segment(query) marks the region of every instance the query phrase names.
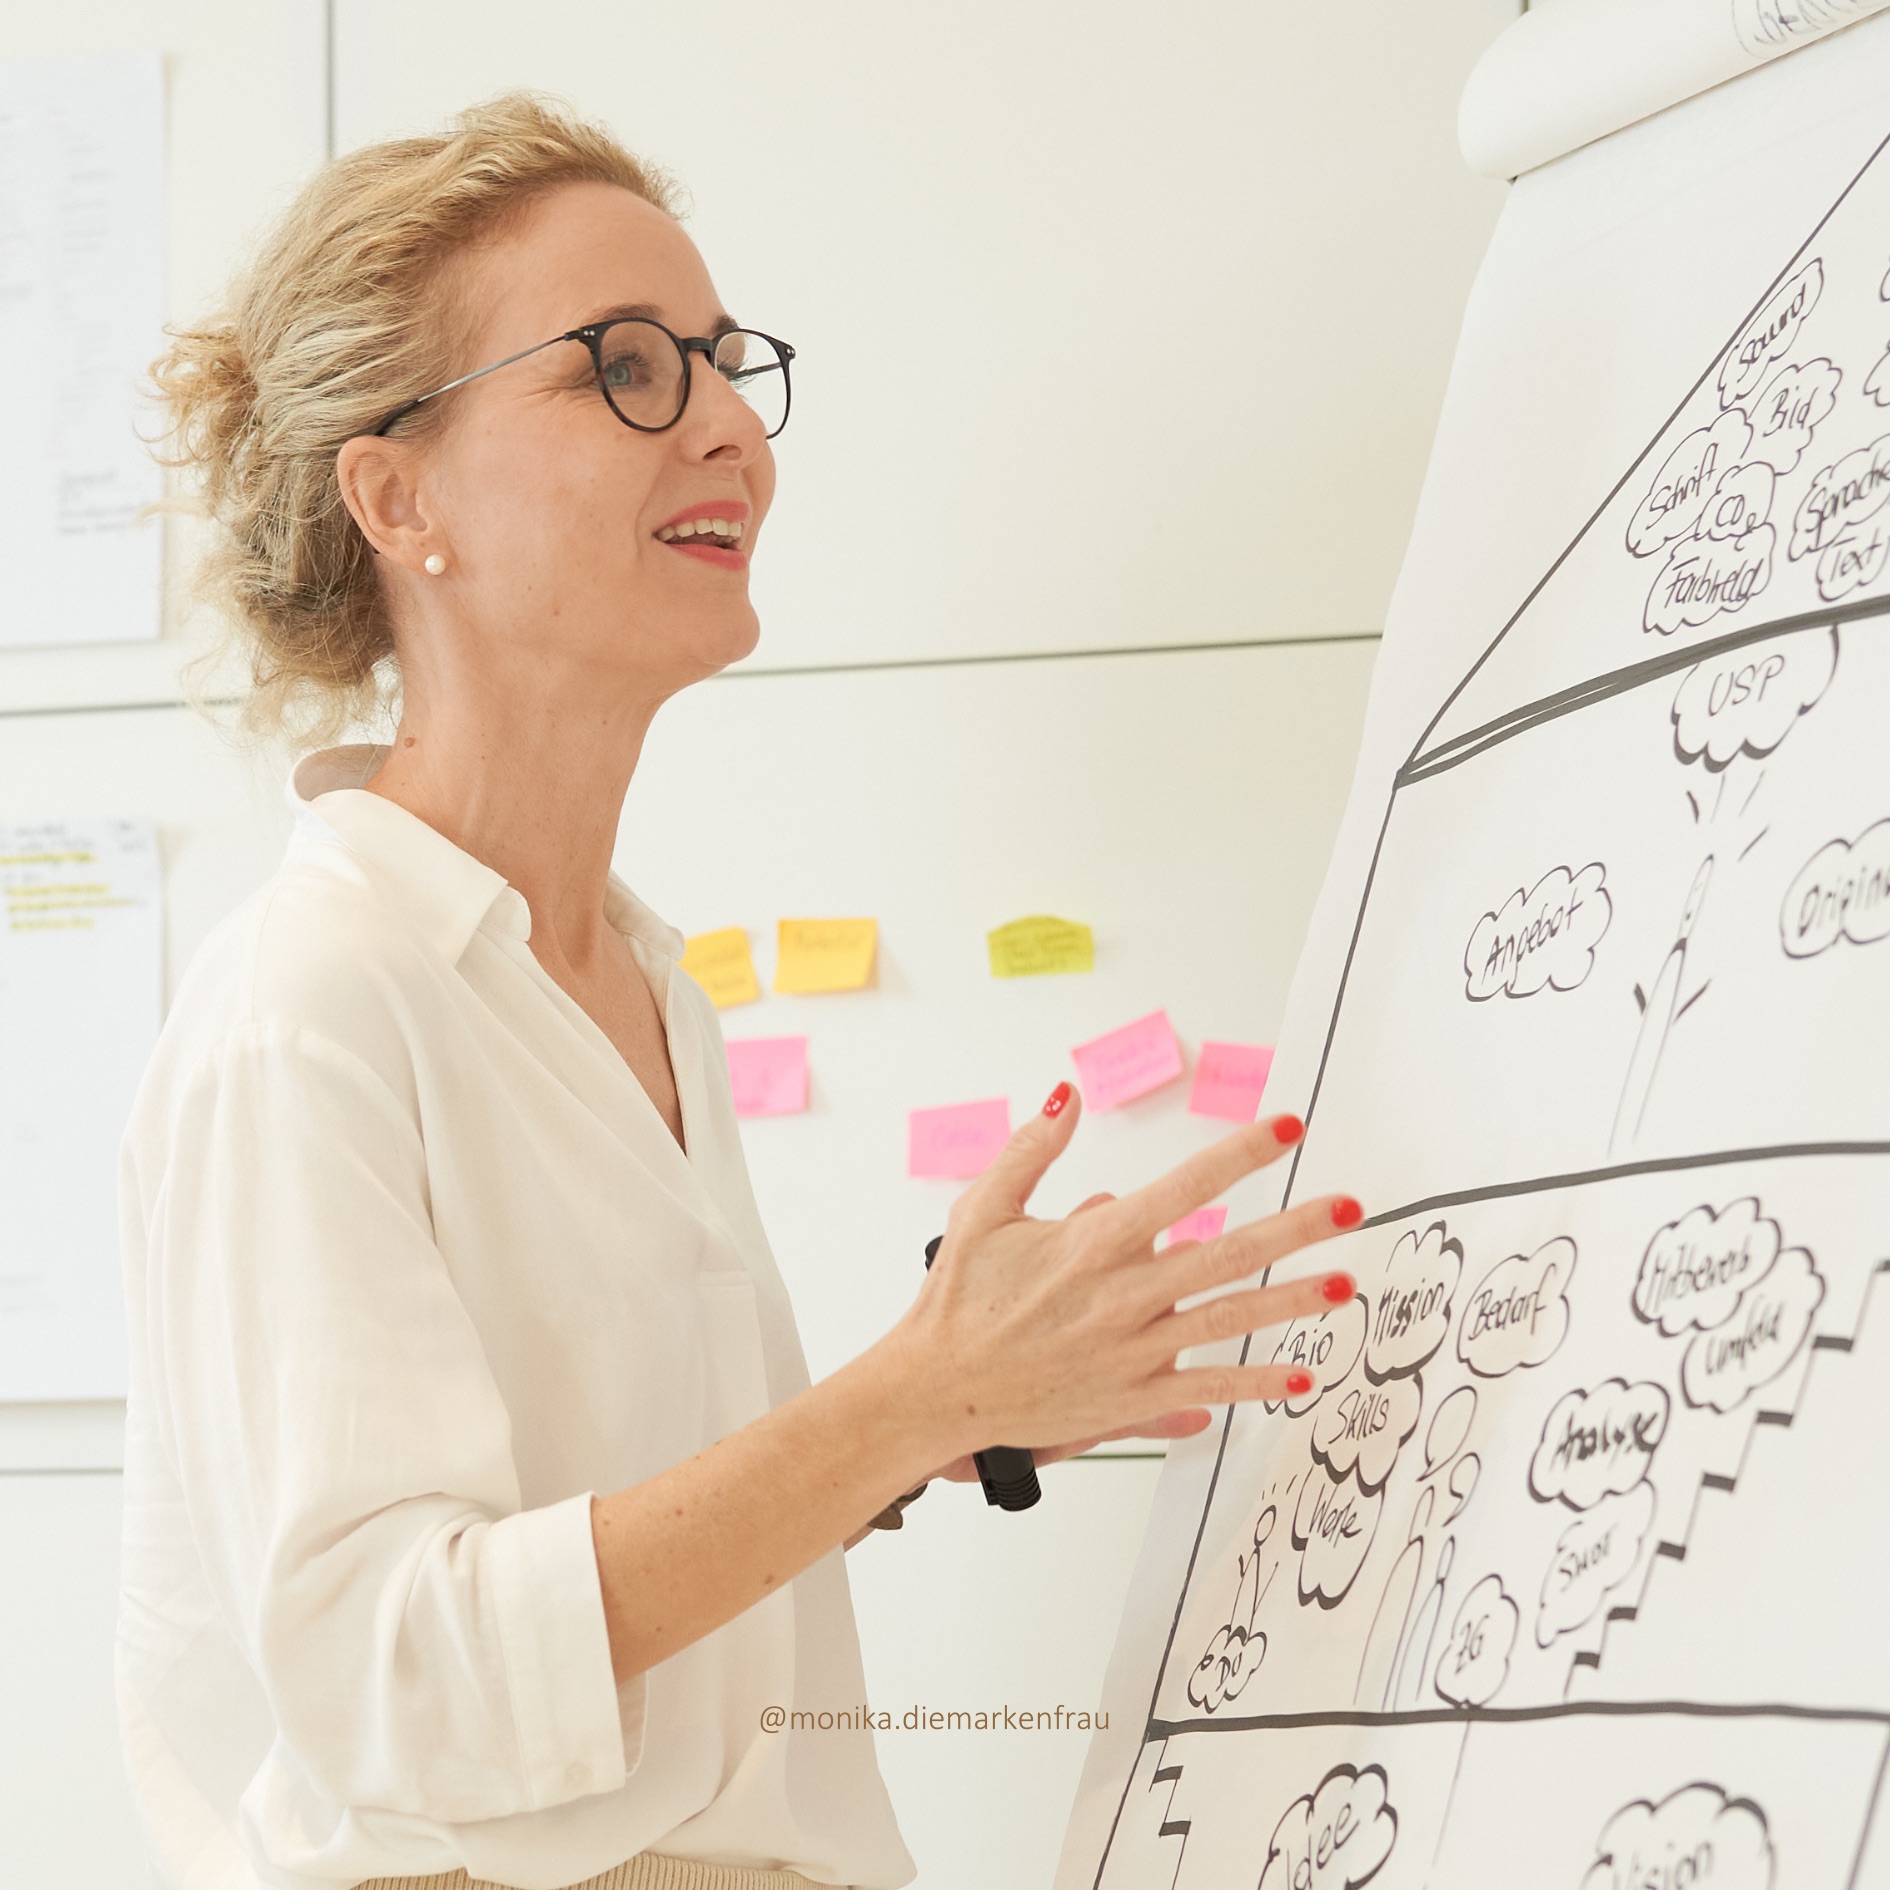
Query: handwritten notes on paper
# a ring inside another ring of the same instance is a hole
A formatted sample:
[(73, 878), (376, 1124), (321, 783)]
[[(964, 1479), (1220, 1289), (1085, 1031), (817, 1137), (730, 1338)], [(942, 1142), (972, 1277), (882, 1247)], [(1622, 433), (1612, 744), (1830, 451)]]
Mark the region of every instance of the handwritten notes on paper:
[(1037, 915), (1014, 920), (986, 934), (991, 974), (1000, 979), (1052, 974), (1087, 973), (1094, 969), (1094, 941), (1090, 926), (1046, 915)]
[(1007, 1143), (1010, 1135), (1009, 1100), (1001, 1098), (943, 1107), (911, 1110), (908, 1118), (908, 1174), (914, 1177), (966, 1179), (981, 1174)]
[(779, 994), (818, 994), (862, 989), (871, 981), (877, 940), (877, 922), (872, 919), (782, 919), (778, 925), (778, 954), (773, 989)]
[(787, 1037), (728, 1041), (725, 1045), (736, 1116), (755, 1117), (797, 1113), (806, 1110), (808, 1091), (808, 1040), (804, 1035)]
[(1084, 1102), (1091, 1110), (1107, 1110), (1136, 1099), (1179, 1077), (1184, 1069), (1180, 1048), (1165, 1011), (1157, 1011), (1073, 1049)]
[(162, 888), (157, 836), (150, 826), (122, 820), (0, 826), (0, 1214), (0, 1400), (107, 1399), (124, 1396), (126, 1364), (116, 1208), (116, 1157), (132, 1099), (155, 1040), (162, 1014)]
[(700, 986), (719, 1010), (755, 1001), (760, 993), (745, 928), (729, 927), (688, 937), (680, 964)]
[(1182, 1218), (1166, 1230), (1166, 1245), (1173, 1246), (1185, 1241), (1204, 1242), (1217, 1238), (1224, 1230), (1228, 1212), (1226, 1206), (1211, 1206), (1196, 1211)]
[(1205, 1041), (1201, 1045), (1188, 1105), (1190, 1113), (1241, 1123), (1254, 1122), (1270, 1070), (1273, 1054), (1271, 1047)]
[(7, 450), (0, 464), (0, 567), (7, 572), (7, 597), (0, 611), (0, 646), (113, 642), (155, 638), (159, 633), (160, 532), (143, 511), (161, 497), (161, 473), (137, 435), (139, 383), (163, 341), (163, 81), (160, 57), (154, 52), (0, 62), (0, 413), (5, 415)]

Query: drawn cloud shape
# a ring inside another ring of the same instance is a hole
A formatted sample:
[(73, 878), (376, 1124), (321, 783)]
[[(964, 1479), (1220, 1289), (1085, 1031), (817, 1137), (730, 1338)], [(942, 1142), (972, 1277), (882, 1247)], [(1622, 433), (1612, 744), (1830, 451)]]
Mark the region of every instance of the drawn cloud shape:
[(1874, 516), (1890, 501), (1890, 434), (1847, 454), (1815, 473), (1794, 516), (1788, 555), (1793, 561), (1822, 552), (1840, 536)]
[(1186, 1683), (1189, 1700), (1210, 1715), (1236, 1697), (1264, 1660), (1268, 1642), (1264, 1631), (1252, 1631), (1225, 1623), (1217, 1629)]
[(1538, 1645), (1547, 1649), (1557, 1637), (1581, 1627), (1593, 1619), (1607, 1595), (1627, 1580), (1639, 1563), (1642, 1547), (1654, 1520), (1655, 1494), (1651, 1484), (1643, 1482), (1624, 1495), (1609, 1495), (1571, 1523), (1558, 1538), (1543, 1580), (1535, 1631)]
[(1656, 1230), (1642, 1258), (1632, 1295), (1633, 1310), (1644, 1323), (1656, 1324), (1665, 1337), (1718, 1327), (1732, 1314), (1741, 1294), (1767, 1274), (1781, 1249), (1779, 1224), (1763, 1215), (1756, 1197), (1741, 1197), (1716, 1212), (1702, 1205)]
[(1421, 1380), (1401, 1376), (1381, 1385), (1364, 1382), (1351, 1383), (1315, 1417), (1311, 1434), (1311, 1452), (1337, 1482), (1355, 1473), (1360, 1490), (1370, 1493), (1383, 1489), (1403, 1444), (1415, 1429), (1423, 1406)]
[(1817, 956), (1844, 938), (1859, 946), (1874, 943), (1890, 934), (1890, 818), (1872, 824), (1853, 843), (1835, 839), (1819, 849), (1788, 887), (1780, 912), (1781, 943), (1787, 955), (1796, 959)]
[(1365, 1351), (1366, 1374), (1375, 1383), (1415, 1373), (1437, 1352), (1449, 1328), (1453, 1296), (1462, 1270), (1463, 1246), (1448, 1235), (1444, 1222), (1436, 1222), (1419, 1234), (1408, 1230), (1396, 1242), (1371, 1299), (1372, 1310)]
[(1673, 448), (1629, 521), (1626, 531), (1627, 548), (1637, 557), (1647, 557), (1664, 546), (1693, 534), (1723, 478), (1742, 462), (1752, 441), (1752, 428), (1745, 413), (1736, 408), (1720, 414), (1710, 426), (1691, 431)]
[(1530, 1255), (1513, 1255), (1501, 1261), (1484, 1276), (1466, 1299), (1457, 1342), (1457, 1354), (1479, 1377), (1499, 1378), (1516, 1369), (1540, 1365), (1556, 1352), (1568, 1328), (1570, 1312), (1566, 1294), (1578, 1258), (1575, 1243), (1565, 1236), (1552, 1239)]
[(1663, 1386), (1648, 1380), (1631, 1384), (1613, 1377), (1589, 1391), (1571, 1390), (1549, 1412), (1529, 1469), (1529, 1489), (1539, 1502), (1561, 1501), (1577, 1511), (1591, 1510), (1606, 1496), (1625, 1494), (1645, 1477), (1668, 1425), (1672, 1400)]
[(1372, 1542), (1382, 1506), (1382, 1494), (1339, 1485), (1323, 1470), (1309, 1471), (1301, 1485), (1292, 1528), (1292, 1544), (1302, 1552), (1298, 1585), (1301, 1604), (1317, 1601), (1322, 1608), (1336, 1607), (1350, 1590)]
[(1678, 688), (1670, 711), (1676, 754), (1684, 764), (1702, 760), (1710, 773), (1722, 771), (1741, 753), (1756, 758), (1773, 753), (1800, 718), (1820, 701), (1835, 673), (1838, 657), (1837, 629), (1820, 627), (1722, 653), (1689, 669)]
[(1452, 1391), (1434, 1411), (1425, 1442), (1425, 1466), (1421, 1476), (1429, 1477), (1443, 1464), (1454, 1458), (1466, 1439), (1477, 1408), (1477, 1393), (1473, 1386), (1464, 1384)]
[(1890, 557), (1890, 528), (1881, 520), (1871, 524), (1842, 531), (1819, 556), (1815, 578), (1820, 595), (1826, 602), (1835, 602), (1875, 584)]
[(1388, 1800), (1387, 1774), (1376, 1764), (1360, 1770), (1341, 1764), (1328, 1772), (1315, 1791), (1293, 1801), (1274, 1830), (1259, 1890), (1358, 1890), (1376, 1875), (1393, 1852), (1399, 1821)]
[(1433, 1685), (1442, 1698), (1459, 1705), (1487, 1705), (1506, 1680), (1519, 1622), (1518, 1605), (1506, 1594), (1499, 1576), (1491, 1574), (1476, 1583), (1461, 1602), (1451, 1623), (1448, 1640), (1439, 1661)]
[(1810, 362), (1789, 364), (1781, 368), (1758, 397), (1747, 404), (1753, 427), (1753, 441), (1748, 458), (1783, 476), (1796, 468), (1816, 429), (1832, 413), (1843, 374), (1828, 358), (1821, 357)]
[(1682, 1363), (1682, 1392), (1689, 1405), (1722, 1413), (1732, 1410), (1756, 1390), (1781, 1375), (1803, 1347), (1826, 1287), (1806, 1249), (1785, 1249), (1765, 1278), (1745, 1290), (1732, 1316), (1721, 1325), (1694, 1335)]
[(1574, 873), (1560, 865), (1543, 876), (1530, 891), (1515, 890), (1498, 911), (1486, 911), (1475, 925), (1465, 951), (1466, 996), (1473, 1002), (1484, 1002), (1500, 991), (1514, 998), (1528, 997), (1548, 986), (1563, 992), (1578, 987), (1592, 970), (1594, 950), (1612, 919), (1612, 903), (1605, 889), (1605, 866), (1595, 861)]
[(1695, 536), (1676, 545), (1649, 593), (1643, 619), (1645, 631), (1665, 636), (1707, 624), (1720, 613), (1736, 613), (1767, 587), (1771, 579), (1777, 534), (1768, 522), (1728, 542)]
[(1703, 1782), (1688, 1785), (1654, 1804), (1641, 1799), (1624, 1807), (1611, 1818), (1598, 1839), (1596, 1858), (1582, 1879), (1581, 1890), (1639, 1890), (1650, 1884), (1706, 1883), (1700, 1860), (1706, 1859), (1713, 1890), (1771, 1890), (1776, 1866), (1765, 1812), (1752, 1800), (1730, 1798), (1717, 1786)]
[[(1305, 1396), (1283, 1400), (1289, 1415), (1296, 1417), (1313, 1408), (1329, 1392), (1337, 1388), (1351, 1372), (1364, 1346), (1369, 1309), (1362, 1298), (1356, 1298), (1314, 1317), (1296, 1319), (1288, 1325), (1270, 1360), (1276, 1365), (1304, 1367), (1315, 1375), (1314, 1389)], [(1268, 1404), (1268, 1410), (1278, 1409), (1278, 1404)]]
[(1768, 522), (1777, 476), (1764, 460), (1756, 460), (1727, 470), (1716, 484), (1699, 521), (1698, 536), (1723, 540), (1738, 539)]
[(1724, 409), (1741, 402), (1762, 384), (1771, 366), (1791, 350), (1803, 324), (1818, 302), (1823, 286), (1822, 260), (1814, 258), (1777, 290), (1734, 341), (1722, 363), (1718, 379), (1719, 399)]

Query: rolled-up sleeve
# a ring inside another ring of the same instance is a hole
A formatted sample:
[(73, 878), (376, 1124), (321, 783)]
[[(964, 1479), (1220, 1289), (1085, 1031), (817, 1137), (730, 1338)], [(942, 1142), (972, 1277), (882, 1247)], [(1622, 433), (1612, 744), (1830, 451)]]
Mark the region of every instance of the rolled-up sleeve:
[(183, 1084), (150, 1208), (145, 1340), (159, 1426), (217, 1602), (266, 1690), (282, 1737), (309, 1778), (332, 1800), (454, 1822), (535, 1810), (622, 1785), (628, 1765), (585, 1492), (529, 1511), (521, 1505), (508, 1412), (432, 1232), (425, 1149), (413, 1113), (361, 1057), (303, 1028), (259, 1023), (225, 1038)]

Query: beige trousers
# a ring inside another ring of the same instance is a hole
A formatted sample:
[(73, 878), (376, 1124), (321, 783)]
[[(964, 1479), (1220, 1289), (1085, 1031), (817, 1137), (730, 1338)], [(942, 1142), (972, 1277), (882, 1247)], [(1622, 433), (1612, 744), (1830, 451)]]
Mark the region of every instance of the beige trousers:
[[(644, 1852), (565, 1890), (824, 1890), (797, 1872), (716, 1865)], [(470, 1878), (463, 1868), (444, 1873), (372, 1879), (355, 1886), (355, 1890), (505, 1890), (504, 1886)]]

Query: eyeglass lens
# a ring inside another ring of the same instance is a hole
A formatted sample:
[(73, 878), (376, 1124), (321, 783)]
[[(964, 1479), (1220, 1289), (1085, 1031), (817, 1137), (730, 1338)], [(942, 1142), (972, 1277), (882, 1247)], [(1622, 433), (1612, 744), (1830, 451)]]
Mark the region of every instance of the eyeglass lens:
[[(685, 398), (684, 355), (669, 333), (652, 323), (631, 319), (613, 323), (599, 336), (598, 353), (603, 391), (618, 414), (636, 427), (658, 431), (674, 423), (681, 414)], [(734, 330), (718, 338), (713, 365), (759, 414), (770, 438), (786, 423), (789, 396), (786, 364), (773, 342), (754, 331)]]

